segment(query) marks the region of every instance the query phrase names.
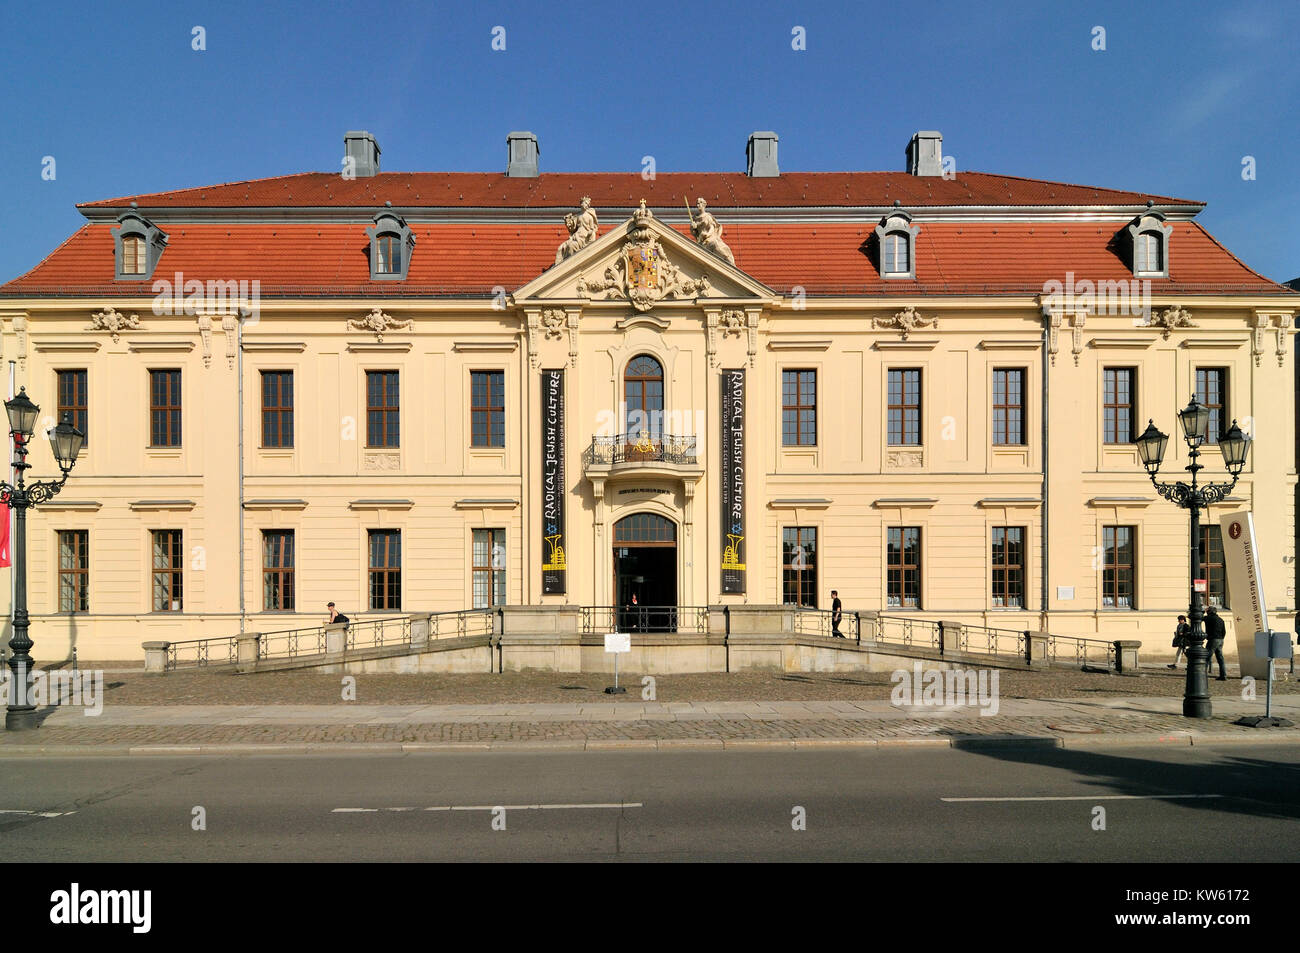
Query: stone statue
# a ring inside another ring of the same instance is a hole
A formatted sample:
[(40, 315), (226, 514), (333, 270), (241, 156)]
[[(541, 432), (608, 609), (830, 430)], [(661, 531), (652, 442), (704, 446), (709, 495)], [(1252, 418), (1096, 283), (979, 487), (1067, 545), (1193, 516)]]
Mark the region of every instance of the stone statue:
[(576, 214), (565, 214), (564, 222), (570, 236), (557, 250), (555, 262), (557, 264), (574, 254), (594, 241), (597, 236), (599, 223), (597, 213), (591, 206), (589, 197), (584, 196), (581, 201), (581, 210)]
[(707, 250), (731, 265), (735, 265), (734, 255), (722, 238), (722, 227), (711, 213), (707, 212), (705, 199), (699, 198), (697, 202), (698, 214), (691, 214), (691, 232), (697, 243)]

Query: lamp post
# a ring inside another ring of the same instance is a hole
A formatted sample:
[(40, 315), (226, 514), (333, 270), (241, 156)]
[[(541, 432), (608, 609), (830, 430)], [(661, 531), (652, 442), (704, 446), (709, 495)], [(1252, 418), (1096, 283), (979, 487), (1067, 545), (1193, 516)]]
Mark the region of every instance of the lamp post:
[(63, 477), (57, 481), (38, 481), (28, 485), (23, 475), (31, 466), (26, 460), (40, 408), (27, 397), (24, 386), (17, 396), (5, 402), (13, 443), (18, 459), (12, 464), (17, 473), (16, 486), (0, 481), (0, 502), (15, 511), (15, 527), (12, 548), (15, 577), (15, 603), (13, 609), (13, 634), (9, 643), (12, 653), (9, 662), (12, 673), (11, 689), (5, 724), (6, 730), (24, 730), (38, 727), (35, 706), (29, 702), (29, 677), (34, 664), (29, 651), (34, 644), (28, 636), (29, 618), (26, 603), (26, 581), (25, 522), (28, 508), (47, 501), (62, 490), (84, 442), (84, 434), (72, 425), (68, 414), (50, 433), (51, 447)]
[(1155, 427), (1152, 420), (1136, 442), (1139, 457), (1159, 495), (1190, 512), (1190, 601), (1191, 643), (1187, 650), (1188, 661), (1183, 708), (1184, 717), (1209, 718), (1212, 714), (1208, 683), (1208, 651), (1204, 644), (1203, 614), (1195, 585), (1199, 567), (1200, 511), (1223, 500), (1235, 486), (1244, 467), (1252, 438), (1241, 431), (1235, 420), (1219, 441), (1225, 466), (1232, 482), (1198, 484), (1197, 475), (1204, 467), (1198, 462), (1211, 414), (1209, 409), (1193, 396), (1188, 405), (1178, 414), (1184, 437), (1189, 449), (1190, 464), (1184, 469), (1191, 474), (1189, 481), (1162, 483), (1156, 479), (1169, 438)]

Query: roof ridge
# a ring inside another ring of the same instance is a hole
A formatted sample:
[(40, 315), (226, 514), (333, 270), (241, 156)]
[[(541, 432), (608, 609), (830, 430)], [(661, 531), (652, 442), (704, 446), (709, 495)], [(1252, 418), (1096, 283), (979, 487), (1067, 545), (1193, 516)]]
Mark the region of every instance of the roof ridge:
[(1045, 179), (1001, 173), (993, 173), (974, 170), (969, 170), (958, 174), (986, 176), (1045, 185), (1059, 185), (1073, 188), (1088, 189), (1109, 192), (1123, 192), (1168, 200), (1172, 202), (1205, 206), (1207, 203), (1202, 201), (1161, 195), (1141, 190), (1124, 189), (1050, 179)]
[(193, 192), (239, 185), (248, 185), (282, 179), (287, 179), (313, 175), (330, 175), (335, 174), (316, 171), (288, 173), (279, 175), (217, 183), (212, 184), (151, 192), (130, 194), (102, 199), (84, 203), (78, 203), (75, 207), (79, 209), (99, 205), (127, 200), (134, 200), (152, 196), (173, 195), (186, 192)]

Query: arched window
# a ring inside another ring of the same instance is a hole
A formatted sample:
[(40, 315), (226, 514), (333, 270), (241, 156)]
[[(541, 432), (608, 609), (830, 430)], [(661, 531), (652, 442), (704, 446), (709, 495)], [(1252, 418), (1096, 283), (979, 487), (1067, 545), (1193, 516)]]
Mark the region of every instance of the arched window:
[(660, 438), (662, 431), (664, 400), (664, 375), (662, 365), (653, 357), (643, 354), (632, 359), (627, 366), (624, 375), (625, 433), (634, 437), (644, 434), (653, 439)]
[(370, 271), (372, 280), (403, 280), (407, 277), (410, 261), (415, 243), (415, 236), (402, 217), (390, 211), (382, 211), (373, 218), (374, 224), (366, 229), (370, 242)]
[(887, 279), (915, 279), (915, 239), (921, 228), (912, 224), (911, 216), (901, 210), (896, 210), (885, 216), (875, 229), (877, 241), (878, 265), (881, 277)]
[(1126, 229), (1129, 238), (1131, 251), (1131, 266), (1135, 277), (1164, 278), (1169, 276), (1169, 240), (1173, 230), (1172, 226), (1166, 224), (1165, 215), (1156, 211), (1148, 211), (1135, 219)]
[(636, 513), (617, 521), (614, 528), (614, 545), (659, 545), (674, 544), (676, 540), (676, 525), (670, 520), (654, 513)]
[(375, 241), (378, 254), (376, 270), (379, 274), (391, 275), (402, 273), (401, 236), (389, 233), (377, 237)]
[(132, 209), (118, 217), (118, 225), (112, 230), (115, 250), (115, 279), (120, 280), (140, 280), (149, 278), (153, 273), (167, 243), (167, 236), (158, 227)]
[(126, 275), (141, 275), (145, 273), (147, 267), (145, 249), (145, 241), (142, 236), (130, 235), (122, 239), (122, 273)]

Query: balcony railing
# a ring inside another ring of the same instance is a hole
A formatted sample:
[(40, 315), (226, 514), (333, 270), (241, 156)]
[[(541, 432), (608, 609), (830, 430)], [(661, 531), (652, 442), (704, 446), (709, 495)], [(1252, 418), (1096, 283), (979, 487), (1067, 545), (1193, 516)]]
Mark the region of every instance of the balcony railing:
[(631, 463), (664, 463), (682, 465), (695, 465), (697, 461), (697, 441), (695, 436), (676, 436), (643, 432), (638, 434), (624, 434), (594, 437), (591, 444), (584, 454), (584, 465), (613, 465)]

